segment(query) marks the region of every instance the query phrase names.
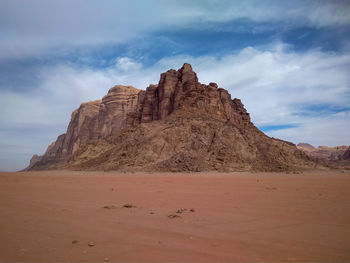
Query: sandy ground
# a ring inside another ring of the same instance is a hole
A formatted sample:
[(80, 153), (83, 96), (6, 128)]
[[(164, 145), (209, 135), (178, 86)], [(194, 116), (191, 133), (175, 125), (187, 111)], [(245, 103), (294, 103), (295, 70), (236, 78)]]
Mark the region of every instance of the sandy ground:
[[(318, 262), (350, 262), (350, 173), (317, 171), (300, 174), (241, 173), (223, 174), (208, 173), (192, 174), (123, 174), (117, 173), (56, 171), (51, 172), (0, 173), (0, 262), (204, 262), (276, 262), (287, 261)], [(137, 207), (124, 208), (126, 203)], [(187, 209), (180, 213), (176, 213), (180, 208)], [(179, 215), (170, 219), (168, 215)], [(94, 246), (88, 246), (89, 242), (94, 242)]]

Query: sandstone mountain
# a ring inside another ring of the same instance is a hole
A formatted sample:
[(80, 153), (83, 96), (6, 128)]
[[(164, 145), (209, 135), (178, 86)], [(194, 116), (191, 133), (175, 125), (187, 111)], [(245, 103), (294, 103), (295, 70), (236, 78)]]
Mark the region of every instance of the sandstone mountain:
[(310, 144), (306, 143), (301, 143), (297, 144), (297, 147), (302, 150), (306, 152), (311, 152), (316, 150), (316, 148)]
[(66, 134), (60, 135), (56, 141), (49, 146), (45, 154), (32, 163), (30, 169), (51, 169), (55, 168), (95, 170), (144, 171), (227, 171), (246, 170), (269, 171), (285, 171), (314, 166), (313, 161), (292, 143), (268, 137), (253, 125), (248, 113), (239, 99), (232, 99), (227, 90), (218, 87), (216, 83), (201, 84), (191, 66), (186, 62), (180, 70), (169, 70), (161, 75), (158, 85), (151, 85), (144, 91), (127, 86), (116, 86), (109, 90), (108, 94), (100, 101), (84, 103), (73, 113)]
[(139, 102), (139, 93), (142, 91), (129, 86), (115, 86), (109, 90), (108, 94), (102, 99), (81, 104), (79, 108), (72, 113), (71, 120), (67, 129), (67, 133), (60, 135), (47, 149), (44, 155), (39, 157), (36, 155), (35, 159), (31, 162), (29, 167), (36, 169), (44, 169), (55, 168), (60, 164), (66, 162), (79, 147), (90, 141), (96, 140), (110, 136), (119, 132), (126, 124), (126, 117), (128, 113), (135, 111)]
[(332, 147), (324, 146), (320, 146), (316, 148), (311, 145), (307, 143), (299, 143), (297, 146), (299, 149), (304, 151), (307, 155), (315, 160), (323, 162), (328, 161), (334, 161), (342, 159), (344, 154), (348, 148), (348, 146), (340, 146)]

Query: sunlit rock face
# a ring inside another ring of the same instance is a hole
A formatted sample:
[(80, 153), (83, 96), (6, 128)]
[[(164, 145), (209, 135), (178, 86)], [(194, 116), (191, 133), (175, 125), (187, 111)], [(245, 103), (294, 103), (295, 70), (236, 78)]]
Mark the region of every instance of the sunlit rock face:
[(236, 98), (232, 99), (227, 90), (218, 87), (217, 83), (201, 84), (190, 64), (185, 63), (179, 70), (172, 69), (160, 75), (159, 84), (151, 85), (144, 91), (128, 86), (116, 86), (110, 89), (108, 93), (102, 100), (84, 103), (74, 111), (66, 134), (61, 135), (36, 162), (29, 169), (48, 169), (53, 168), (138, 171), (228, 171), (247, 170), (270, 171), (287, 171), (314, 165), (308, 156), (291, 143), (268, 137), (255, 127), (241, 101)]

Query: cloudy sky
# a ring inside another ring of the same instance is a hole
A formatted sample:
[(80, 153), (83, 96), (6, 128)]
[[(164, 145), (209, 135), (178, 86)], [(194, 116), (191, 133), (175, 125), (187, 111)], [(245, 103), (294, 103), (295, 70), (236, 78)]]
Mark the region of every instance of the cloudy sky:
[(232, 96), (242, 100), (256, 125), (269, 135), (294, 142), (308, 142), (314, 145), (350, 145), (350, 1), (266, 0), (247, 1), (221, 0), (103, 0), (0, 0), (0, 170), (17, 170), (25, 167), (34, 153), (42, 154), (46, 148), (59, 134), (64, 133), (69, 122), (71, 112), (83, 102), (98, 99), (105, 95), (109, 88), (117, 84), (128, 84), (144, 90), (148, 84), (158, 82), (160, 73), (170, 68), (179, 69), (185, 61), (191, 63), (202, 83), (217, 82), (219, 86), (229, 90)]

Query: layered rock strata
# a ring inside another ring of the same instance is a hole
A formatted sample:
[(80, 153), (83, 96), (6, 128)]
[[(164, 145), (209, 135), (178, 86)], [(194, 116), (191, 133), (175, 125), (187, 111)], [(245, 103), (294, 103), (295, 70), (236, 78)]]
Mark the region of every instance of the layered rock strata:
[(44, 169), (51, 168), (55, 168), (58, 164), (63, 163), (69, 159), (76, 151), (80, 146), (92, 141), (107, 137), (120, 131), (126, 124), (126, 118), (128, 113), (135, 111), (139, 102), (139, 95), (142, 91), (130, 86), (121, 86), (119, 85), (111, 88), (103, 99), (80, 104), (79, 108), (73, 111), (69, 125), (65, 134), (58, 136), (57, 140), (48, 147), (44, 155), (36, 158), (36, 162), (31, 164), (31, 168)]
[(207, 85), (199, 83), (196, 73), (192, 69), (191, 65), (185, 63), (180, 70), (170, 70), (161, 74), (159, 84), (151, 85), (144, 92), (130, 87), (116, 86), (100, 101), (83, 104), (78, 110), (74, 112), (66, 134), (60, 136), (53, 146), (49, 148), (40, 161), (33, 165), (31, 169), (44, 169), (50, 167), (73, 169), (140, 171), (208, 171), (212, 170), (225, 171), (247, 170), (270, 171), (284, 171), (313, 166), (313, 161), (291, 143), (268, 137), (255, 127), (251, 121), (248, 113), (239, 99), (232, 99), (227, 90), (218, 87), (217, 83), (211, 83)]

